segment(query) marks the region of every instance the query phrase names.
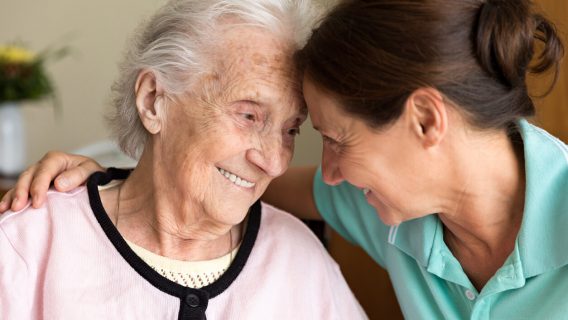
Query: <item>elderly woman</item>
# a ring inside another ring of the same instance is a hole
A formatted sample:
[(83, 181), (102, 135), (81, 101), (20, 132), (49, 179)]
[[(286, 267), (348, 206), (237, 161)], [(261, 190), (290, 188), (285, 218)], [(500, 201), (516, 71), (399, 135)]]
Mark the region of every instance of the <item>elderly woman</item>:
[(122, 66), (122, 75), (113, 87), (115, 108), (111, 121), (122, 148), (131, 155), (140, 154), (139, 165), (132, 171), (113, 170), (92, 175), (86, 186), (66, 193), (50, 192), (45, 205), (37, 209), (29, 207), (21, 213), (6, 213), (0, 220), (0, 319), (205, 319), (357, 319), (365, 316), (334, 263), (318, 241), (302, 223), (288, 215), (258, 201), (270, 181), (285, 172), (293, 152), (294, 138), (307, 113), (299, 92), (299, 77), (292, 63), (292, 56), (303, 40), (312, 20), (309, 3), (301, 1), (202, 1), (178, 0), (169, 2), (148, 21), (128, 52)]

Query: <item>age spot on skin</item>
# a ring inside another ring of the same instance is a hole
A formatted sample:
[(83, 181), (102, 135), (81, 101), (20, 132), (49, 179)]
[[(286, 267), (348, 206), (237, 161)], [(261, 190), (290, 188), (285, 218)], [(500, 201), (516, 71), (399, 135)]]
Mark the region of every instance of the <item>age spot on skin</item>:
[(266, 56), (257, 52), (251, 57), (255, 66), (265, 65), (267, 64), (267, 60)]

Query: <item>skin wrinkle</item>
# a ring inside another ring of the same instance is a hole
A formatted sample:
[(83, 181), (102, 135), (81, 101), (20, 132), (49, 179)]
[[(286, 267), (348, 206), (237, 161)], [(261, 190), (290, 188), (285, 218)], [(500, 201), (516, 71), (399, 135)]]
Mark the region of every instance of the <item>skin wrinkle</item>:
[[(207, 131), (214, 128), (213, 109), (209, 108), (194, 108), (182, 106), (182, 110), (184, 114), (195, 119), (193, 122), (197, 124), (197, 128), (190, 127), (191, 132), (188, 132), (189, 135), (195, 135), (202, 131)], [(183, 230), (186, 220), (177, 215), (173, 215), (169, 213), (161, 214), (162, 224), (157, 217), (150, 222), (155, 230), (164, 230), (170, 234), (175, 234), (169, 231), (161, 226), (166, 225), (175, 225), (177, 230)], [(182, 117), (167, 117), (169, 108), (165, 107), (163, 110), (163, 134), (159, 136), (161, 146), (167, 146), (165, 140), (169, 139), (170, 128), (177, 128), (181, 127)], [(195, 197), (202, 202), (205, 200), (205, 195), (211, 193), (210, 186), (196, 183), (199, 181), (192, 181), (188, 184), (195, 186), (192, 191)], [(194, 158), (197, 163), (203, 160), (202, 155), (194, 149), (183, 150), (185, 158)], [(195, 207), (191, 208), (192, 202), (184, 202), (188, 207), (184, 210), (188, 212), (202, 211), (204, 208)], [(169, 187), (168, 192), (178, 193), (178, 197), (182, 198), (186, 196), (175, 188)], [(190, 170), (188, 162), (184, 162), (179, 170), (185, 172)], [(173, 170), (168, 173), (173, 176), (177, 170)], [(171, 152), (164, 148), (160, 152)], [(156, 207), (159, 207), (161, 201), (157, 201)], [(205, 172), (201, 172), (197, 175), (192, 175), (189, 179)], [(167, 168), (174, 169), (164, 164), (163, 167)], [(198, 222), (201, 222), (198, 216), (195, 216)], [(154, 210), (159, 214), (160, 210)], [(183, 98), (186, 102), (188, 97)], [(166, 182), (162, 185), (169, 185)], [(200, 114), (199, 110), (203, 111)]]
[[(180, 107), (176, 104), (163, 108), (162, 127), (163, 128), (162, 133), (157, 137), (160, 141), (160, 146), (162, 146), (161, 153), (166, 154), (171, 151), (167, 148), (168, 144), (166, 143), (168, 139), (173, 139), (170, 135), (171, 130), (182, 127), (182, 117), (168, 117), (166, 110), (173, 108), (178, 108)], [(191, 121), (198, 124), (199, 128), (190, 127), (190, 132), (186, 132), (191, 136), (196, 135), (200, 130), (205, 130), (209, 127), (206, 114), (202, 114), (202, 117), (199, 117), (198, 108), (185, 107), (181, 109), (185, 115), (198, 121)], [(191, 155), (193, 149), (187, 149), (182, 151), (185, 158), (200, 158), (201, 154)], [(193, 191), (197, 196), (198, 199), (202, 199), (202, 196), (207, 190), (194, 189)], [(185, 171), (188, 170), (187, 163), (182, 163), (181, 171)], [(169, 167), (164, 163), (159, 163), (165, 168), (174, 169)], [(179, 192), (174, 188), (170, 188), (169, 192)], [(187, 96), (179, 100), (181, 101), (187, 101)], [(201, 188), (206, 189), (206, 186), (198, 185)], [(207, 113), (208, 109), (202, 110)], [(176, 174), (170, 171), (169, 174)], [(163, 160), (158, 158), (158, 162)]]
[[(219, 69), (205, 76), (205, 92), (202, 96), (209, 104), (217, 106), (225, 101), (231, 101), (238, 97), (244, 97), (244, 100), (259, 101), (261, 107), (266, 104), (294, 103), (300, 91), (300, 78), (297, 72), (287, 64), (282, 63), (286, 59), (291, 60), (282, 53), (276, 54), (269, 57), (259, 52), (255, 52), (249, 58), (246, 53), (251, 50), (250, 39), (246, 37), (242, 39), (232, 39), (221, 45), (225, 47), (230, 51), (241, 57), (227, 65), (227, 60), (223, 59), (218, 60)], [(284, 102), (278, 101), (260, 101), (260, 83), (274, 86), (281, 86), (286, 82), (286, 90), (290, 87), (296, 94), (285, 98)], [(263, 114), (271, 111), (264, 106), (261, 113), (263, 126), (255, 135), (251, 135), (249, 142), (254, 143), (260, 151), (269, 148), (261, 143), (268, 139), (261, 139), (271, 131), (274, 125), (269, 114)], [(240, 81), (245, 73), (253, 73), (257, 79), (253, 79), (252, 84), (243, 87)], [(281, 44), (275, 42), (271, 44), (281, 52), (289, 52), (290, 49), (285, 47)], [(218, 74), (232, 75), (221, 79)], [(220, 88), (225, 88), (221, 93)], [(223, 52), (221, 49), (216, 51)]]
[[(191, 217), (172, 214), (168, 212), (161, 214), (159, 210), (155, 210), (157, 213), (156, 218), (151, 220), (152, 226), (155, 231), (162, 230), (170, 235), (174, 235), (182, 230), (189, 235), (194, 234), (199, 230), (186, 230), (189, 221), (193, 220), (194, 224), (200, 226), (203, 222), (203, 218), (197, 215)], [(199, 132), (207, 132), (211, 130), (215, 131), (215, 108), (208, 106), (204, 108), (198, 107), (193, 108), (188, 106), (182, 105), (182, 111), (187, 116), (194, 119), (192, 123), (197, 124), (195, 128), (193, 125), (187, 133), (190, 136), (196, 136), (196, 140), (200, 136)], [(206, 210), (202, 207), (192, 206), (196, 203), (201, 203), (205, 202), (207, 194), (212, 194), (211, 186), (207, 184), (200, 184), (196, 177), (205, 175), (205, 170), (200, 170), (200, 172), (190, 175), (190, 180), (188, 184), (192, 186), (192, 190), (193, 196), (198, 200), (195, 202), (182, 202), (184, 212), (202, 212)], [(181, 151), (184, 152), (183, 158), (195, 159), (191, 162), (187, 161), (182, 163), (180, 168), (175, 168), (164, 165), (162, 166), (169, 169), (168, 176), (175, 176), (177, 171), (186, 172), (196, 171), (191, 167), (193, 163), (200, 163), (205, 160), (198, 149), (191, 148)], [(175, 138), (170, 138), (168, 134), (170, 127), (175, 128), (181, 128), (181, 122), (188, 120), (180, 117), (172, 117), (168, 120), (166, 116), (163, 122), (164, 130), (164, 134), (159, 136), (162, 141), (161, 145), (166, 147), (165, 140)], [(168, 192), (178, 193), (178, 198), (184, 198), (185, 196), (182, 191), (175, 188), (170, 187)], [(168, 230), (167, 226), (175, 226), (176, 233)], [(156, 209), (160, 206), (160, 200), (158, 199)], [(162, 153), (171, 151), (162, 148)], [(191, 239), (191, 235), (184, 239)]]

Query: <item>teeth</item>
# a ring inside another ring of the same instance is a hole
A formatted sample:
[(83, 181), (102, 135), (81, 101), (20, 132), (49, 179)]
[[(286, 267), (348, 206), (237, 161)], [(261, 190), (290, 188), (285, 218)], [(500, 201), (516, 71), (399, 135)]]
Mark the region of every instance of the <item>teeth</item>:
[(365, 195), (367, 195), (370, 191), (371, 190), (367, 188), (363, 188), (363, 190), (362, 190)]
[(219, 172), (229, 180), (235, 184), (242, 187), (249, 188), (253, 187), (256, 183), (250, 182), (232, 173), (220, 168), (217, 168)]

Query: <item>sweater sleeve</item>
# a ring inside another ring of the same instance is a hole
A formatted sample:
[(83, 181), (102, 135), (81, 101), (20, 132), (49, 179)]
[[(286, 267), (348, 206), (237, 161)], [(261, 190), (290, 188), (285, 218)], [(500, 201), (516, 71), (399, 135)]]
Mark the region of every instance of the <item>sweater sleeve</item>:
[(33, 302), (33, 290), (30, 286), (29, 268), (21, 255), (17, 252), (0, 223), (0, 319), (30, 319), (35, 318), (32, 316)]

